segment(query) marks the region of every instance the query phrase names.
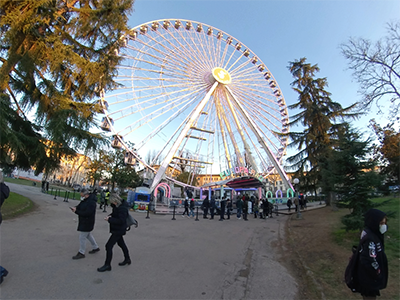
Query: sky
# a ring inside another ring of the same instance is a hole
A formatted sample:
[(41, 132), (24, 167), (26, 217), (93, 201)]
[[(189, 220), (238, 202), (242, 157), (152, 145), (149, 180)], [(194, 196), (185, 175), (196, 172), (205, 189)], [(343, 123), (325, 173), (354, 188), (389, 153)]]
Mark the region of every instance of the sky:
[[(320, 0), (296, 1), (282, 0), (278, 1), (262, 0), (245, 0), (241, 1), (225, 0), (136, 0), (134, 6), (134, 10), (129, 19), (128, 25), (132, 28), (151, 21), (167, 19), (186, 19), (206, 24), (223, 31), (239, 40), (256, 54), (265, 64), (277, 81), (288, 105), (297, 102), (298, 95), (292, 89), (290, 85), (293, 79), (288, 69), (288, 63), (306, 57), (309, 64), (317, 64), (321, 71), (315, 76), (326, 77), (329, 85), (327, 89), (332, 95), (332, 100), (340, 103), (344, 108), (360, 100), (359, 86), (352, 76), (352, 71), (348, 69), (348, 62), (340, 52), (340, 44), (345, 43), (352, 37), (369, 39), (374, 42), (385, 36), (387, 23), (400, 20), (400, 1), (358, 1), (354, 0), (344, 1), (324, 1)], [(366, 131), (369, 119), (374, 118), (383, 126), (389, 123), (385, 115), (378, 115), (376, 106), (372, 106), (368, 115), (353, 123), (356, 128)], [(289, 116), (295, 113), (289, 111)]]

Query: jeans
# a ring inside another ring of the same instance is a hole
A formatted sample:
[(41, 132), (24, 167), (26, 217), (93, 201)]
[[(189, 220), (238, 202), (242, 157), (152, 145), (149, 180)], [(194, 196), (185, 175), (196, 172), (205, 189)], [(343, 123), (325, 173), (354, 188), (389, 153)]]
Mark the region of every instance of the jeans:
[(189, 216), (195, 217), (193, 216), (195, 216), (194, 209), (192, 208), (190, 208), (190, 211)]
[(237, 218), (240, 218), (242, 214), (242, 208), (237, 208)]
[(112, 234), (107, 242), (105, 246), (106, 250), (106, 258), (105, 265), (111, 265), (111, 262), (113, 254), (112, 250), (114, 245), (117, 243), (118, 245), (122, 250), (124, 255), (124, 259), (126, 260), (130, 260), (129, 250), (128, 249), (125, 243), (122, 235)]
[(92, 249), (96, 249), (99, 248), (91, 232), (83, 232), (81, 231), (79, 235), (80, 246), (79, 251), (81, 254), (85, 254), (86, 244), (86, 238), (91, 243), (92, 247)]

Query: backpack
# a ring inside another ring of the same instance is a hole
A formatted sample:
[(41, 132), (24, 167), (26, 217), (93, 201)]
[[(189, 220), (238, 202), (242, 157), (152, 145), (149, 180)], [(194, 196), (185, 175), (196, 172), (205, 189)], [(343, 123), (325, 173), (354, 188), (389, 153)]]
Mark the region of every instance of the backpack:
[(131, 228), (131, 226), (135, 226), (136, 229), (138, 226), (139, 225), (137, 220), (133, 218), (131, 214), (128, 211), (128, 215), (126, 221), (127, 227), (126, 231), (129, 231)]
[(350, 288), (352, 292), (358, 292), (359, 282), (358, 283), (357, 273), (358, 263), (360, 259), (360, 254), (363, 242), (367, 239), (365, 235), (360, 241), (358, 246), (353, 245), (352, 250), (352, 254), (350, 258), (349, 257), (349, 262), (345, 270), (344, 278), (345, 280), (346, 285)]

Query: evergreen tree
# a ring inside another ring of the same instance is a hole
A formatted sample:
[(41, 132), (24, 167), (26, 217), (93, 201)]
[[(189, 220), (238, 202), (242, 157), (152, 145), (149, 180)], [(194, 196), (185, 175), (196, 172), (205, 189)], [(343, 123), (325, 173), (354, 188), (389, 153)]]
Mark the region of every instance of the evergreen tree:
[(120, 38), (127, 30), (126, 25), (134, 0), (17, 0), (2, 0), (0, 4), (0, 89), (1, 123), (2, 128), (0, 146), (1, 157), (0, 163), (24, 168), (35, 167), (37, 174), (43, 170), (48, 172), (56, 168), (62, 155), (70, 155), (79, 151), (89, 151), (94, 149), (104, 140), (100, 134), (93, 134), (88, 131), (96, 123), (95, 115), (100, 109), (96, 101), (104, 90), (114, 88), (116, 84), (113, 78), (116, 74), (116, 66), (120, 59), (117, 55), (117, 51), (124, 41)]
[[(317, 188), (321, 186), (322, 177), (320, 171), (321, 164), (326, 160), (332, 147), (332, 144), (339, 129), (345, 124), (344, 119), (357, 117), (355, 114), (350, 113), (355, 105), (344, 108), (338, 103), (331, 100), (331, 95), (326, 89), (328, 84), (326, 78), (315, 78), (316, 73), (319, 72), (319, 66), (306, 63), (306, 58), (302, 58), (298, 61), (290, 62), (289, 69), (295, 79), (291, 84), (293, 88), (299, 95), (298, 102), (289, 106), (290, 109), (301, 110), (291, 118), (290, 126), (300, 125), (305, 129), (301, 132), (291, 132), (287, 134), (291, 139), (290, 147), (297, 147), (298, 153), (286, 159), (295, 173), (295, 177), (300, 179), (301, 189), (305, 191), (312, 191), (317, 195)], [(343, 121), (339, 124), (337, 121)]]
[(371, 157), (372, 147), (369, 140), (362, 140), (360, 134), (348, 126), (344, 126), (338, 133), (337, 143), (333, 150), (330, 152), (330, 156), (327, 161), (327, 168), (322, 169), (323, 176), (329, 179), (330, 184), (338, 199), (338, 206), (350, 209), (351, 213), (343, 217), (342, 221), (345, 226), (346, 230), (362, 229), (363, 223), (363, 214), (372, 207), (372, 202), (368, 199), (375, 188), (380, 185), (380, 177), (375, 171), (376, 161)]

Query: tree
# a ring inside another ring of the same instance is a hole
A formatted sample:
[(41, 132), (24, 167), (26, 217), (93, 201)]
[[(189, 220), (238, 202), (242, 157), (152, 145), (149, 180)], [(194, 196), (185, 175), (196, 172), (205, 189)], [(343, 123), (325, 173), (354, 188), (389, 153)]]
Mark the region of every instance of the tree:
[[(291, 169), (295, 171), (295, 177), (299, 178), (301, 185), (301, 189), (305, 191), (313, 191), (316, 196), (317, 189), (323, 179), (320, 173), (321, 164), (326, 160), (335, 137), (339, 129), (345, 125), (344, 119), (349, 118), (354, 118), (358, 115), (351, 112), (355, 105), (344, 108), (338, 103), (331, 100), (331, 95), (326, 89), (328, 84), (326, 78), (315, 78), (315, 74), (320, 71), (318, 66), (306, 63), (306, 58), (302, 58), (294, 62), (290, 62), (289, 69), (295, 79), (291, 84), (294, 90), (299, 94), (298, 102), (289, 106), (290, 109), (296, 109), (301, 111), (291, 117), (290, 125), (300, 125), (305, 129), (300, 132), (290, 132), (287, 134), (291, 139), (290, 147), (297, 147), (298, 153), (288, 158), (287, 161), (290, 165)], [(343, 123), (337, 123), (338, 120)]]
[[(119, 149), (112, 149), (108, 151), (103, 149), (102, 155), (98, 158), (100, 158), (104, 166), (103, 176), (102, 178), (104, 181), (108, 181), (108, 185), (109, 185), (113, 191), (117, 185), (120, 190), (124, 189), (128, 187), (134, 188), (142, 184), (142, 180), (136, 172), (134, 166), (125, 164), (125, 150)], [(132, 148), (131, 146), (128, 147)]]
[(353, 75), (360, 85), (360, 91), (363, 96), (361, 106), (363, 109), (369, 107), (374, 101), (378, 107), (382, 100), (388, 100), (392, 103), (391, 116), (396, 118), (400, 104), (400, 22), (388, 24), (387, 35), (373, 45), (371, 41), (363, 38), (352, 38), (346, 43), (341, 45), (341, 50), (344, 56), (349, 62), (349, 68), (353, 71)]
[(375, 171), (376, 161), (370, 155), (372, 151), (372, 147), (369, 140), (362, 140), (360, 134), (354, 130), (348, 125), (339, 130), (337, 142), (330, 155), (327, 161), (327, 167), (322, 169), (323, 176), (329, 178), (329, 182), (338, 199), (338, 206), (350, 209), (351, 213), (343, 217), (342, 221), (345, 226), (346, 230), (350, 230), (361, 229), (363, 225), (363, 214), (374, 205), (369, 199), (373, 189), (380, 185), (380, 178)]
[(375, 153), (380, 162), (380, 173), (385, 176), (385, 180), (387, 185), (399, 185), (400, 175), (400, 132), (393, 129), (394, 123), (389, 124), (382, 128), (372, 119), (370, 122), (370, 126), (374, 130), (380, 144), (376, 146)]
[(128, 13), (132, 10), (133, 0), (72, 0), (68, 1), (58, 0), (29, 0), (25, 1), (3, 0), (0, 4), (0, 93), (1, 119), (0, 164), (29, 168), (34, 166), (37, 174), (43, 170), (48, 172), (58, 166), (61, 155), (72, 155), (80, 151), (89, 151), (95, 149), (103, 140), (102, 135), (90, 133), (89, 129), (95, 125), (95, 114), (100, 108), (96, 100), (104, 90), (116, 87), (116, 82), (112, 79), (116, 73), (116, 66), (121, 59), (116, 53), (124, 41), (120, 38), (127, 30)]

